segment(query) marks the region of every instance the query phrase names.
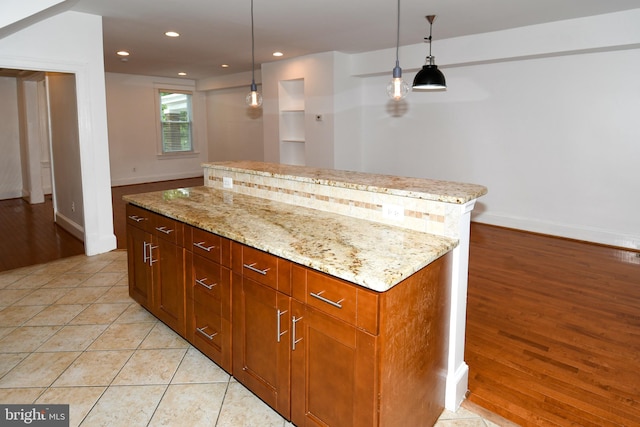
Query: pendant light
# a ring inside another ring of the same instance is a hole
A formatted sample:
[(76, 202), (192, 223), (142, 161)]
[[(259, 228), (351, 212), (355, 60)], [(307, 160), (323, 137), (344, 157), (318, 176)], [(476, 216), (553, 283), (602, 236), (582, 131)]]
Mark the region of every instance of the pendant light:
[(397, 42), (396, 45), (396, 62), (392, 72), (392, 79), (387, 86), (386, 91), (388, 96), (395, 101), (399, 101), (405, 98), (409, 90), (409, 86), (402, 78), (402, 70), (399, 65), (399, 46), (400, 24), (400, 0), (397, 0), (397, 32), (396, 37)]
[(252, 81), (250, 91), (245, 100), (247, 105), (252, 108), (259, 108), (262, 104), (263, 99), (261, 94), (257, 90), (257, 86), (255, 82), (255, 59), (254, 36), (254, 27), (253, 0), (251, 0), (251, 29), (252, 51)]
[(446, 89), (446, 81), (443, 73), (439, 70), (435, 64), (434, 58), (431, 53), (432, 37), (432, 26), (436, 16), (434, 15), (425, 16), (430, 25), (429, 37), (424, 39), (429, 42), (429, 54), (426, 58), (426, 63), (416, 75), (413, 84), (413, 89), (420, 90), (439, 90)]

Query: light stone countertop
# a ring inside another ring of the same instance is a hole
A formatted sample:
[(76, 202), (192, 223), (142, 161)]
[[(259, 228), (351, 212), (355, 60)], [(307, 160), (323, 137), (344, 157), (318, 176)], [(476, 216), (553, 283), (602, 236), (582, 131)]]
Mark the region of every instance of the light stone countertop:
[(448, 181), (377, 174), (300, 166), (250, 161), (230, 161), (222, 162), (205, 163), (201, 166), (207, 168), (224, 169), (264, 176), (276, 177), (295, 181), (322, 184), (334, 187), (348, 188), (442, 202), (458, 204), (463, 204), (487, 194), (487, 188), (480, 185)]
[(125, 201), (230, 239), (379, 292), (384, 292), (456, 247), (458, 242), (453, 239), (317, 210), (207, 187), (196, 187), (123, 196)]

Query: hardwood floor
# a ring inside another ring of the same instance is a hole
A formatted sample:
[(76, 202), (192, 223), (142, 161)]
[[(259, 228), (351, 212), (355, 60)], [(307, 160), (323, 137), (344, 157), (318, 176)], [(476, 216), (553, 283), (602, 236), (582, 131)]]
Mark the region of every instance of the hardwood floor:
[[(51, 197), (47, 195), (45, 203), (32, 205), (21, 199), (0, 200), (0, 271), (4, 271), (54, 260), (84, 253), (84, 243), (54, 223), (53, 218), (53, 210)], [(116, 187), (112, 187), (112, 197), (114, 221), (114, 226), (118, 248), (126, 248), (126, 225), (125, 204), (122, 200), (122, 195), (177, 188), (203, 185), (203, 177), (185, 179)]]
[(51, 197), (47, 197), (44, 203), (32, 205), (22, 199), (16, 199), (0, 200), (0, 272), (26, 266), (43, 263), (57, 259), (84, 253), (84, 246), (82, 242), (54, 223), (53, 218), (53, 210)]
[[(523, 426), (640, 426), (640, 255), (636, 252), (473, 223), (471, 235), (466, 360), (470, 367), (469, 404), (476, 404)], [(25, 266), (83, 252), (82, 243), (54, 225), (52, 219), (52, 209), (39, 205), (31, 206), (19, 200), (0, 201), (0, 271), (15, 268), (10, 262), (17, 259)], [(203, 184), (200, 178), (112, 188), (115, 226), (119, 249), (125, 246), (125, 206), (121, 195)]]
[(478, 224), (472, 224), (470, 258), (466, 360), (470, 367), (469, 400), (523, 426), (640, 426), (640, 258), (640, 253)]

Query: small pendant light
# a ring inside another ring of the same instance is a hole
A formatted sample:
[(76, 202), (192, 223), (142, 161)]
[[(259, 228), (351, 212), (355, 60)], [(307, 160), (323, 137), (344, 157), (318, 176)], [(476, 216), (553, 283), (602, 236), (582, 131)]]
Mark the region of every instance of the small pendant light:
[(259, 108), (262, 104), (263, 99), (261, 94), (257, 90), (257, 86), (255, 82), (255, 60), (254, 37), (254, 23), (253, 4), (253, 0), (251, 0), (251, 28), (252, 50), (252, 81), (250, 91), (245, 100), (247, 105), (252, 108)]
[(396, 62), (392, 72), (392, 79), (387, 86), (386, 91), (388, 96), (395, 101), (399, 101), (405, 98), (409, 90), (409, 86), (402, 78), (402, 70), (399, 65), (399, 45), (400, 23), (400, 0), (397, 0), (397, 32), (396, 55)]
[(434, 15), (425, 16), (430, 25), (429, 37), (424, 39), (429, 42), (429, 54), (426, 58), (426, 63), (416, 75), (413, 84), (413, 89), (420, 90), (439, 90), (446, 89), (446, 81), (443, 73), (439, 70), (435, 64), (435, 58), (431, 55), (432, 35), (432, 26), (436, 16)]

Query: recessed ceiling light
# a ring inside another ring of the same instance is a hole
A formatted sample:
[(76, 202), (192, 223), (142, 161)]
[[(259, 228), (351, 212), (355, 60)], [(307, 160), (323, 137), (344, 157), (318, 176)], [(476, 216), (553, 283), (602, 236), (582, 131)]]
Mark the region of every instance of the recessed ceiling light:
[(177, 32), (173, 31), (169, 31), (165, 32), (165, 35), (169, 37), (178, 37), (181, 35)]
[(178, 75), (181, 76), (185, 76), (188, 74), (185, 72), (179, 72)]
[(116, 51), (117, 55), (122, 56), (128, 56), (131, 54), (127, 51), (122, 50), (117, 52)]
[(283, 56), (283, 53), (278, 51), (274, 52), (272, 55), (275, 57), (279, 57)]
[(221, 67), (224, 68), (229, 68), (229, 65), (227, 64), (222, 64)]

